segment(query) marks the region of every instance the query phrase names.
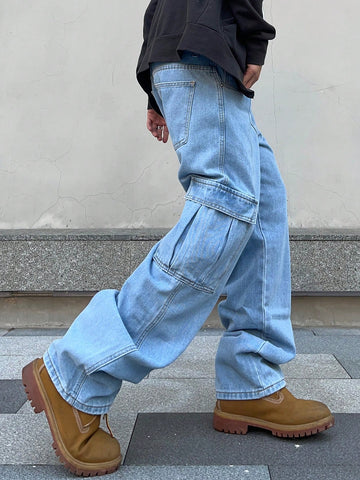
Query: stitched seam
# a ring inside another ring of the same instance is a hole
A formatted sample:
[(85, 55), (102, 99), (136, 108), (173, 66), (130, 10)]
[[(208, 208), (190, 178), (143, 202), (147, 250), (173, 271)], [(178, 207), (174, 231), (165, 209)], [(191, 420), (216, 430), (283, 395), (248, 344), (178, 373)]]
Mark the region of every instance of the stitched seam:
[(189, 135), (191, 118), (193, 102), (195, 92), (195, 88), (196, 82), (192, 82), (192, 88), (190, 89), (190, 93), (188, 96), (187, 109), (185, 123), (185, 133), (184, 131), (185, 138), (181, 141), (177, 142), (175, 146), (174, 144), (174, 149), (176, 150), (187, 143), (189, 138)]
[(201, 291), (207, 293), (212, 294), (214, 293), (214, 289), (197, 283), (185, 277), (174, 270), (170, 268), (163, 264), (159, 258), (155, 255), (154, 255), (153, 259), (162, 270), (166, 273), (167, 273), (181, 282), (193, 288)]
[(226, 180), (226, 177), (224, 174), (225, 149), (225, 106), (224, 99), (223, 82), (217, 70), (213, 72), (216, 82), (218, 99), (219, 115), (219, 128), (220, 132), (219, 145), (219, 170)]
[(137, 350), (136, 346), (129, 345), (116, 353), (116, 354), (106, 358), (105, 360), (100, 361), (93, 365), (92, 366), (92, 367), (85, 370), (87, 376), (93, 373), (94, 373), (101, 368), (117, 360), (123, 356)]
[(139, 349), (149, 333), (157, 326), (164, 317), (166, 312), (172, 301), (173, 300), (180, 289), (181, 285), (179, 283), (171, 293), (162, 307), (158, 314), (150, 324), (148, 325), (140, 336), (136, 343), (137, 348)]
[[(196, 210), (192, 215), (188, 222), (184, 225), (184, 228), (180, 235), (177, 239), (176, 243), (177, 245), (179, 241), (183, 235), (186, 230), (189, 234), (189, 232), (201, 207), (200, 204), (196, 203), (197, 202), (192, 202), (196, 205)], [(169, 260), (165, 263), (162, 264), (166, 266), (171, 269), (173, 265), (175, 265), (183, 253), (182, 252), (185, 241), (186, 243), (186, 239), (185, 237), (182, 247), (180, 247), (176, 253), (173, 249), (172, 255)], [(160, 261), (161, 262), (160, 258), (156, 251), (155, 255)]]
[(249, 106), (248, 110), (249, 120), (251, 126), (254, 130), (257, 136), (258, 134), (259, 136), (259, 132), (256, 126), (253, 121), (253, 119), (251, 113), (251, 101), (249, 98)]
[(185, 87), (190, 88), (187, 101), (187, 105), (185, 119), (185, 127), (183, 135), (183, 138), (174, 144), (174, 149), (177, 150), (182, 146), (186, 145), (188, 141), (189, 137), (190, 125), (192, 110), (193, 102), (195, 91), (196, 81), (175, 81), (173, 82), (162, 82), (154, 83), (154, 86), (157, 90), (161, 99), (161, 90), (165, 88), (183, 88)]
[(195, 86), (196, 81), (175, 81), (171, 82), (162, 82), (154, 83), (154, 86), (159, 89), (163, 88), (172, 87), (176, 88), (177, 87), (191, 87)]
[[(63, 392), (67, 399), (71, 399), (73, 403), (75, 403), (84, 407), (86, 407), (86, 409), (96, 410), (100, 409), (105, 408), (105, 409), (111, 407), (112, 403), (106, 404), (99, 407), (100, 406), (92, 407), (94, 406), (89, 407), (89, 405), (83, 403), (77, 399), (79, 392), (86, 379), (86, 374), (84, 374), (79, 378), (84, 380), (82, 380), (81, 384), (79, 380), (78, 384), (80, 384), (80, 389), (77, 390), (76, 396), (74, 396), (66, 391), (58, 375), (56, 375), (58, 382), (61, 387), (62, 392)], [(48, 358), (51, 364), (54, 371), (55, 373), (56, 371), (54, 365), (50, 356), (48, 354)], [(65, 400), (69, 403), (71, 403), (67, 400)]]
[(251, 217), (239, 214), (238, 213), (226, 208), (221, 206), (216, 203), (208, 201), (204, 201), (204, 200), (198, 197), (196, 197), (190, 194), (186, 194), (185, 198), (201, 204), (202, 205), (215, 209), (224, 213), (237, 219), (246, 221), (248, 223), (255, 223), (255, 222), (254, 218), (255, 214)]
[(221, 390), (217, 389), (217, 393), (233, 395), (236, 394), (243, 394), (247, 395), (248, 394), (259, 393), (263, 391), (267, 390), (284, 381), (284, 378), (282, 378), (282, 379), (266, 387), (264, 387), (261, 389), (254, 390), (250, 391), (234, 391), (228, 392), (230, 391)]
[[(230, 224), (227, 229), (226, 234), (223, 238), (223, 242), (222, 249), (221, 253), (215, 257), (215, 254), (214, 257), (215, 262), (212, 264), (212, 268), (209, 268), (207, 272), (206, 273), (206, 269), (204, 269), (204, 273), (202, 277), (201, 276), (199, 280), (204, 284), (208, 282), (209, 280), (210, 275), (213, 276), (214, 272), (214, 267), (220, 260), (224, 255), (224, 251), (228, 242), (232, 226), (234, 221), (233, 217), (230, 217), (229, 222), (230, 220)], [(231, 259), (228, 258), (228, 260), (227, 264), (223, 266), (223, 270), (222, 274), (218, 277), (219, 279), (217, 283), (219, 283), (221, 279), (222, 275), (226, 273), (228, 265)], [(234, 256), (234, 251), (233, 254), (231, 258)]]
[(80, 432), (80, 433), (84, 434), (88, 432), (89, 430), (89, 426), (84, 426), (81, 421), (78, 411), (73, 407), (72, 410), (75, 417), (78, 428)]
[(153, 74), (154, 76), (156, 72), (163, 70), (175, 69), (182, 70), (186, 69), (187, 70), (194, 70), (192, 69), (199, 70), (210, 71), (214, 71), (215, 67), (211, 65), (201, 65), (180, 63), (173, 62), (169, 62), (162, 65), (160, 65), (154, 68), (153, 69)]
[(263, 326), (262, 330), (264, 333), (266, 339), (266, 312), (265, 307), (266, 285), (266, 278), (267, 270), (266, 266), (267, 262), (267, 249), (265, 236), (261, 225), (261, 221), (260, 210), (258, 216), (258, 221), (259, 229), (261, 233), (263, 240), (263, 271), (262, 292), (262, 306)]
[(191, 180), (195, 183), (200, 183), (213, 186), (214, 188), (228, 192), (234, 195), (235, 196), (248, 200), (252, 203), (256, 205), (258, 205), (258, 200), (254, 197), (247, 194), (234, 189), (228, 186), (197, 176), (193, 175)]
[(284, 398), (284, 396), (282, 392), (280, 392), (278, 398), (266, 397), (265, 396), (264, 401), (266, 401), (270, 403), (277, 404), (281, 404), (283, 402)]
[(48, 358), (52, 366), (52, 368), (56, 375), (57, 380), (60, 386), (62, 391), (67, 397), (72, 399), (73, 402), (77, 401), (77, 397), (86, 379), (86, 374), (84, 373), (81, 375), (76, 385), (73, 387), (74, 395), (71, 395), (73, 394), (67, 392), (61, 380), (56, 371), (54, 364), (49, 354)]

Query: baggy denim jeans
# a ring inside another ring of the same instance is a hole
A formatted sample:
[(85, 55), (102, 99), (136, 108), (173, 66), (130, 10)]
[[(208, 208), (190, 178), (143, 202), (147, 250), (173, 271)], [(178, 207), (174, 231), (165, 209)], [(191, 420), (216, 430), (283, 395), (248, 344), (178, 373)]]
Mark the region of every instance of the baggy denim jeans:
[(177, 224), (150, 252), (120, 290), (105, 290), (98, 292), (76, 319), (63, 338), (52, 343), (43, 358), (51, 378), (62, 397), (79, 410), (93, 414), (102, 414), (108, 411), (124, 380), (139, 383), (151, 370), (167, 366), (183, 352), (201, 327), (221, 296), (218, 309), (225, 331), (220, 341), (215, 361), (216, 371), (216, 397), (220, 399), (254, 399), (269, 395), (286, 385), (279, 365), (293, 359), (295, 351), (290, 315), (291, 300), (289, 242), (285, 188), (271, 149), (257, 128), (251, 110), (251, 100), (238, 91), (234, 78), (206, 58), (186, 53), (179, 63), (158, 63), (152, 65), (153, 93), (166, 120), (179, 161), (179, 179), (186, 192), (184, 209)]

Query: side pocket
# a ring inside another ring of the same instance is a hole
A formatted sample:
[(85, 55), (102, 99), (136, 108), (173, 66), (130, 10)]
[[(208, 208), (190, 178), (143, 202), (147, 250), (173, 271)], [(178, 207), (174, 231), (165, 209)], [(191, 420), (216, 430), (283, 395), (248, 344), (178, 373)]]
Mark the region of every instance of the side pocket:
[(188, 140), (192, 108), (196, 81), (175, 81), (173, 82), (167, 82), (155, 83), (154, 86), (161, 100), (164, 114), (167, 124), (172, 142), (175, 150), (186, 144)]
[(240, 254), (255, 221), (257, 209), (257, 201), (250, 196), (206, 178), (192, 177), (191, 184), (185, 197), (187, 200), (181, 217), (178, 223), (160, 243), (154, 255), (154, 259), (158, 266), (170, 275), (195, 289), (212, 294), (218, 287), (221, 281), (231, 273), (235, 262)]
[(165, 269), (170, 269), (177, 257), (186, 236), (201, 205), (189, 201), (186, 205), (178, 222), (159, 243), (154, 255), (154, 259)]

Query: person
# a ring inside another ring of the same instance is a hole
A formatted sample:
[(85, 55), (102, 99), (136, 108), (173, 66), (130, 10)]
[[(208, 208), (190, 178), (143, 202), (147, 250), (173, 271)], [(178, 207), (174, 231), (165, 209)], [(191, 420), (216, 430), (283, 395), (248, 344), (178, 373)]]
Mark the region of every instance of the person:
[(250, 425), (268, 430), (279, 437), (297, 437), (314, 434), (333, 426), (334, 420), (328, 408), (320, 402), (295, 398), (287, 389), (280, 365), (291, 360), (296, 355), (290, 316), (291, 299), (289, 241), (285, 187), (271, 149), (256, 125), (251, 109), (252, 87), (259, 78), (269, 40), (275, 38), (275, 29), (263, 19), (262, 0), (151, 0), (144, 17), (144, 40), (137, 68), (138, 81), (148, 95), (147, 128), (158, 141), (166, 142), (170, 136), (179, 160), (179, 180), (186, 191), (184, 208), (177, 224), (153, 248), (120, 290), (105, 290), (98, 292), (73, 323), (64, 337), (52, 343), (43, 358), (35, 360), (23, 368), (23, 383), (36, 413), (45, 410), (54, 440), (54, 447), (65, 466), (78, 475), (100, 475), (114, 471), (121, 462), (120, 446), (114, 436), (99, 428), (101, 415), (106, 415), (124, 380), (138, 384), (152, 370), (169, 365), (185, 350), (221, 297), (218, 310), (225, 331), (220, 341), (216, 357), (216, 404), (214, 412), (214, 428), (220, 431), (244, 434)]

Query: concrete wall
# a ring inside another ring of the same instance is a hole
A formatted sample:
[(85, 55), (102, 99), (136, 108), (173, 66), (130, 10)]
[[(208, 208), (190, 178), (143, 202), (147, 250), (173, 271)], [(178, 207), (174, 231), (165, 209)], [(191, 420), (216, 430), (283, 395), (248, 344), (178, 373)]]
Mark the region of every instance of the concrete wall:
[[(136, 83), (134, 73), (141, 40), (142, 18), (148, 1), (94, 0), (0, 0), (0, 228), (42, 228), (171, 227), (176, 220), (183, 204), (183, 194), (176, 180), (177, 160), (170, 146), (159, 145), (146, 131), (144, 123), (146, 98)], [(278, 37), (271, 45), (261, 81), (258, 85), (254, 108), (258, 124), (274, 148), (288, 190), (290, 225), (294, 227), (359, 227), (359, 172), (360, 97), (358, 51), (360, 36), (358, 25), (360, 6), (358, 0), (345, 0), (341, 3), (330, 0), (291, 2), (284, 0), (264, 0), (265, 16), (277, 27)]]

